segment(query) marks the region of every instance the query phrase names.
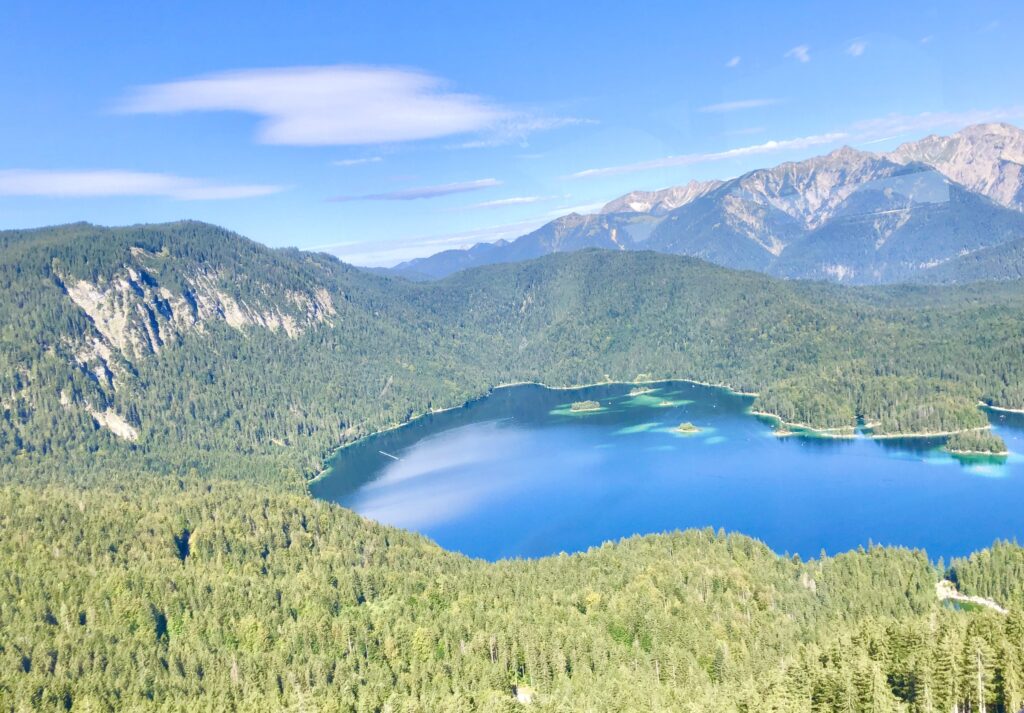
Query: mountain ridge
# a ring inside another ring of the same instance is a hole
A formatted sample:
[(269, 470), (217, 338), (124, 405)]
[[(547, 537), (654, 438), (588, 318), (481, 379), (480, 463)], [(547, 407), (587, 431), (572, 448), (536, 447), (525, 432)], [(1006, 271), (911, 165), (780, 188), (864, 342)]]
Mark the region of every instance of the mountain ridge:
[[(728, 181), (697, 181), (656, 191), (635, 191), (613, 200), (592, 216), (567, 215), (517, 239), (499, 244), (480, 243), (466, 250), (452, 250), (402, 263), (386, 271), (413, 279), (434, 279), (471, 267), (593, 247), (617, 250), (645, 249), (697, 256), (727, 267), (757, 270), (778, 276), (870, 284), (920, 278), (918, 274), (977, 250), (1024, 236), (1024, 171), (1024, 131), (1006, 123), (970, 126), (948, 137), (929, 136), (881, 155), (845, 146), (823, 155), (754, 170)], [(986, 199), (970, 203), (974, 215), (961, 217), (959, 227), (949, 229), (930, 218), (937, 200), (956, 191), (965, 191)], [(884, 194), (875, 198), (877, 218), (858, 236), (830, 224), (850, 211), (851, 201), (868, 210), (862, 193)], [(852, 247), (869, 245), (872, 233), (878, 245), (916, 242), (923, 249), (919, 257), (907, 256), (894, 269), (886, 250), (874, 252)], [(831, 238), (830, 252), (848, 255), (848, 263), (838, 263), (818, 250), (797, 256), (806, 246), (818, 244)], [(926, 221), (945, 251), (937, 253), (918, 233), (915, 225)], [(971, 235), (961, 227), (969, 222), (1002, 226), (993, 234), (977, 230)], [(898, 212), (906, 219), (902, 221), (890, 218)]]

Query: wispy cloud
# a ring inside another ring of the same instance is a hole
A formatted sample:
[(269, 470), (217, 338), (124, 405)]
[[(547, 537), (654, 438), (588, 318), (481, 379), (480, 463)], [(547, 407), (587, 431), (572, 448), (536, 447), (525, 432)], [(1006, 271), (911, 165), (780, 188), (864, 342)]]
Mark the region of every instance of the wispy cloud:
[(453, 194), (474, 191), (501, 185), (501, 181), (493, 178), (485, 178), (476, 180), (419, 187), (388, 192), (334, 197), (329, 200), (335, 202), (364, 201), (404, 201), (435, 198)]
[(545, 201), (554, 200), (557, 196), (517, 196), (471, 204), (459, 209), (473, 209), (496, 208), (519, 205), (532, 204)]
[(803, 149), (845, 142), (864, 146), (874, 141), (882, 142), (902, 135), (942, 129), (960, 129), (967, 125), (1024, 119), (1024, 105), (998, 109), (957, 112), (925, 112), (914, 115), (897, 114), (855, 122), (843, 130), (783, 140), (773, 140), (753, 145), (713, 152), (684, 154), (620, 165), (588, 169), (571, 174), (567, 178), (585, 178), (615, 175), (712, 162), (748, 156)]
[(501, 146), (510, 144), (529, 145), (527, 140), (530, 134), (572, 126), (595, 124), (595, 120), (573, 117), (516, 116), (499, 122), (485, 132), (481, 138), (470, 140), (457, 144), (453, 148), (468, 149), (485, 148)]
[(781, 151), (807, 148), (836, 143), (848, 137), (844, 131), (782, 140), (773, 140), (754, 145), (735, 148), (717, 152), (696, 153), (679, 155), (615, 166), (588, 169), (571, 174), (568, 178), (585, 178), (623, 174), (648, 170), (691, 165), (761, 154), (767, 154)]
[(859, 57), (864, 54), (864, 53), (867, 48), (867, 42), (863, 40), (853, 40), (846, 49), (846, 53), (854, 57)]
[(390, 240), (364, 241), (323, 245), (310, 249), (326, 251), (352, 264), (367, 266), (391, 266), (414, 258), (428, 256), (448, 249), (464, 249), (481, 242), (494, 242), (500, 240), (512, 240), (539, 228), (553, 219), (571, 213), (591, 213), (601, 209), (605, 202), (560, 206), (528, 219), (483, 227), (467, 231), (446, 233), (415, 237), (403, 237)]
[(802, 63), (806, 63), (810, 61), (810, 48), (806, 45), (799, 45), (792, 48), (784, 54), (784, 58), (792, 58)]
[(697, 110), (704, 113), (726, 113), (768, 106), (779, 104), (781, 100), (773, 98), (754, 99), (741, 100), (719, 103), (701, 107)]
[(900, 138), (899, 134), (886, 136), (857, 142), (856, 146), (868, 146), (875, 145), (891, 141)]
[(283, 186), (255, 184), (222, 184), (202, 179), (183, 177), (169, 174), (114, 170), (44, 170), (13, 169), (0, 171), (0, 196), (78, 197), (153, 196), (184, 200), (219, 200), (249, 198), (268, 195), (284, 190)]
[(390, 266), (413, 258), (428, 256), (444, 250), (467, 248), (479, 242), (492, 242), (502, 239), (514, 239), (539, 227), (550, 220), (545, 216), (526, 220), (477, 228), (472, 230), (414, 237), (402, 237), (394, 239), (331, 244), (319, 246), (311, 249), (327, 251), (352, 264), (367, 266)]
[(381, 162), (384, 158), (380, 156), (374, 156), (370, 157), (336, 160), (332, 162), (333, 165), (341, 167), (348, 167)]
[(134, 114), (154, 113), (161, 114), (200, 111), (237, 111), (263, 117), (257, 136), (262, 143), (296, 145), (352, 145), (419, 140), (480, 131), (510, 117), (512, 113), (477, 96), (449, 91), (441, 79), (416, 70), (367, 66), (333, 66), (243, 70), (219, 73), (138, 88), (117, 108), (120, 112)]
[(996, 109), (955, 112), (925, 112), (911, 115), (895, 114), (854, 123), (851, 130), (865, 140), (908, 133), (946, 129), (960, 129), (968, 125), (1016, 120), (1024, 119), (1024, 105)]
[(726, 62), (725, 65), (726, 68), (735, 68), (740, 64), (741, 60), (741, 56), (734, 56)]

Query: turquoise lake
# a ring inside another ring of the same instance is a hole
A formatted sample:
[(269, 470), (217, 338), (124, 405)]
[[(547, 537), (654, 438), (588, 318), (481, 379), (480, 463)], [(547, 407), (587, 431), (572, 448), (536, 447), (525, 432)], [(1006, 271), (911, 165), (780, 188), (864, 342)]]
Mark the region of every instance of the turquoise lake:
[[(531, 385), (503, 388), (460, 409), (430, 415), (398, 429), (370, 437), (339, 451), (329, 465), (330, 472), (310, 486), (314, 496), (336, 502), (376, 521), (421, 532), (445, 548), (489, 560), (579, 551), (627, 536), (698, 527), (722, 528), (756, 537), (777, 552), (816, 557), (823, 549), (831, 554), (874, 543), (924, 548), (933, 559), (966, 554), (1000, 539), (1024, 539), (1024, 415), (994, 412), (988, 416), (1013, 453), (1002, 462), (963, 462), (941, 451), (942, 439), (840, 440), (774, 436), (769, 425), (748, 412), (752, 399), (720, 389), (684, 382), (665, 382), (642, 396), (630, 396), (631, 385), (613, 385), (556, 391)], [(578, 400), (599, 400), (601, 411), (573, 414), (568, 406)], [(696, 425), (701, 432), (684, 436), (672, 430), (685, 420)]]

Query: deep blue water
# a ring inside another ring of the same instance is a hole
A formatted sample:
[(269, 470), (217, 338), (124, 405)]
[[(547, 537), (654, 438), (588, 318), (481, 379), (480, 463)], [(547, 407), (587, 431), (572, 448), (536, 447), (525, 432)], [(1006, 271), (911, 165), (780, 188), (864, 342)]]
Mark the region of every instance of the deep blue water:
[[(963, 463), (939, 450), (942, 439), (886, 441), (777, 438), (766, 423), (746, 412), (752, 400), (720, 389), (682, 382), (668, 382), (645, 396), (629, 397), (630, 386), (614, 385), (567, 391), (526, 385), (502, 389), (461, 409), (431, 415), (399, 429), (368, 438), (336, 453), (329, 474), (310, 486), (315, 496), (337, 502), (375, 520), (424, 533), (448, 549), (487, 559), (578, 551), (629, 535), (708, 526), (741, 532), (766, 542), (774, 551), (809, 557), (852, 549), (870, 542), (925, 548), (933, 559), (970, 553), (1000, 539), (1024, 538), (1024, 415), (992, 413), (990, 419), (1013, 453), (1004, 463)], [(584, 398), (600, 400), (602, 411), (572, 415), (567, 406)], [(696, 435), (679, 435), (671, 430), (685, 420), (703, 429)]]

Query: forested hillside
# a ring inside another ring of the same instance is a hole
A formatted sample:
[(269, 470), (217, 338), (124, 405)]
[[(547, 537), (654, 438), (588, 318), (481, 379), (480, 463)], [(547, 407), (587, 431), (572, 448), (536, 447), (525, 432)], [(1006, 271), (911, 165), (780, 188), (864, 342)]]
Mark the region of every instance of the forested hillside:
[(564, 385), (642, 378), (690, 378), (759, 393), (755, 408), (811, 427), (852, 427), (861, 420), (880, 433), (936, 432), (985, 426), (978, 400), (1011, 407), (1023, 406), (1024, 288), (1014, 282), (992, 287), (852, 289), (813, 283), (787, 282), (715, 267), (699, 260), (648, 253), (583, 252), (468, 271), (441, 282), (421, 284), (363, 273), (324, 255), (268, 249), (210, 225), (181, 223), (116, 229), (79, 225), (1, 235), (0, 454), (16, 479), (53, 478), (49, 457), (59, 453), (69, 473), (101, 478), (109, 463), (301, 483), (333, 447), (434, 408), (458, 405), (501, 383), (528, 380)]
[[(875, 548), (806, 563), (778, 556), (746, 537), (701, 531), (634, 538), (579, 555), (489, 564), (444, 552), (420, 537), (369, 523), (336, 506), (243, 483), (151, 478), (138, 473), (122, 473), (129, 487), (79, 490), (68, 487), (5, 486), (0, 496), (0, 710), (483, 711), (883, 711), (1018, 710), (1024, 703), (1024, 598), (1003, 599), (1011, 614), (945, 609), (934, 597), (940, 572), (920, 552)], [(1006, 589), (985, 583), (1005, 581), (1004, 551), (1021, 559), (1020, 549), (1001, 546), (997, 557), (977, 557), (956, 571), (968, 586), (999, 596)]]
[(1024, 278), (1024, 238), (972, 252), (950, 261), (914, 278), (917, 282), (940, 283), (965, 283), (982, 281), (1015, 280)]

